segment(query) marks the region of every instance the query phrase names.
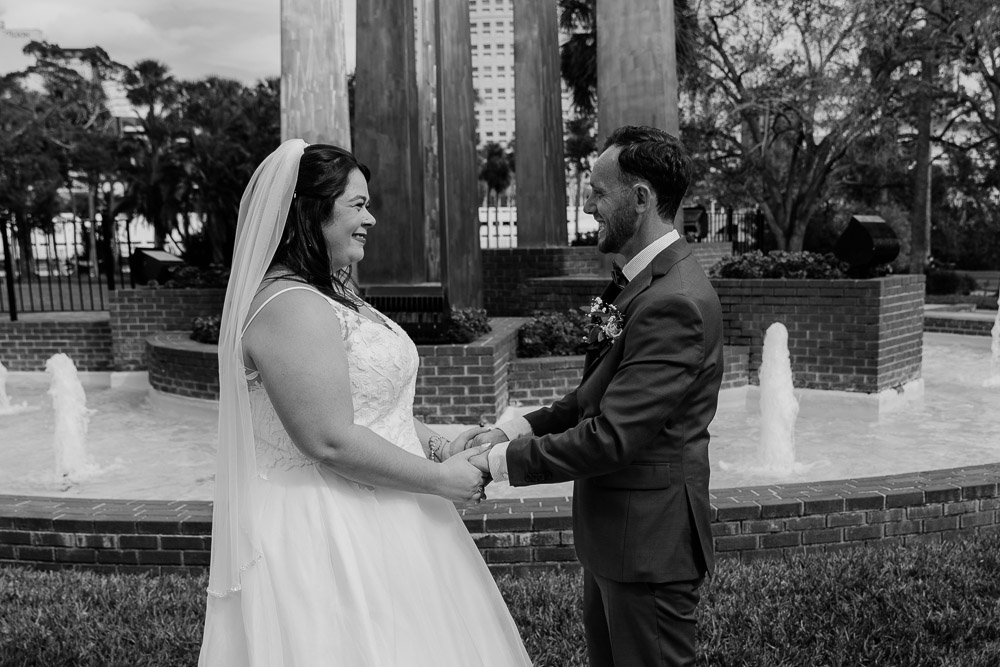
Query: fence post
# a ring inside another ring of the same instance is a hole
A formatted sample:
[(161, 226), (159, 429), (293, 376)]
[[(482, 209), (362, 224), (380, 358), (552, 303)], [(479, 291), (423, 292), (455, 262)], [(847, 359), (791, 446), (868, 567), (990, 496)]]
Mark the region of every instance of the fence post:
[(17, 321), (17, 306), (15, 298), (15, 292), (13, 284), (14, 276), (12, 253), (7, 233), (8, 225), (7, 219), (3, 218), (0, 222), (2, 222), (2, 227), (0, 227), (0, 236), (2, 236), (2, 243), (4, 254), (5, 281), (9, 303), (10, 321)]

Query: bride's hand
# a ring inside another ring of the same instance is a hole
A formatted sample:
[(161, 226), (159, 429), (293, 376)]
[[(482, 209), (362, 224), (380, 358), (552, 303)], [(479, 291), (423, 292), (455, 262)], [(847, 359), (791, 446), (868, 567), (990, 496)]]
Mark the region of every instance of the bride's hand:
[(469, 441), (473, 438), (488, 431), (490, 427), (480, 426), (475, 426), (463, 432), (453, 440), (442, 447), (440, 455), (442, 461), (449, 459), (455, 454), (462, 451), (469, 446)]
[(471, 463), (469, 459), (487, 450), (489, 447), (477, 447), (459, 452), (440, 464), (442, 477), (438, 494), (454, 502), (480, 501), (485, 498), (484, 488), (489, 480), (480, 469)]

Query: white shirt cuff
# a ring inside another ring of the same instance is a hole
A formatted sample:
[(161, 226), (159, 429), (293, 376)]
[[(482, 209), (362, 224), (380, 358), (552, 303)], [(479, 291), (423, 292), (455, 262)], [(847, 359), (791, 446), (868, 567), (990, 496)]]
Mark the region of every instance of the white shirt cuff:
[(495, 445), (489, 450), (488, 457), (488, 464), (493, 481), (509, 481), (509, 476), (507, 467), (506, 454), (509, 442), (503, 442)]
[(532, 427), (528, 421), (522, 416), (508, 420), (493, 427), (500, 430), (506, 435), (508, 440), (512, 440), (524, 436), (533, 435)]

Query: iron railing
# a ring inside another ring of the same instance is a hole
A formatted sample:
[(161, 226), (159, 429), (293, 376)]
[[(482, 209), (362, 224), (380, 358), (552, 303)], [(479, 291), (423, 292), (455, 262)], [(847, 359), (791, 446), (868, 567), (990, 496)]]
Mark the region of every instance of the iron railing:
[(152, 247), (151, 241), (142, 241), (145, 222), (116, 220), (114, 238), (106, 238), (99, 229), (91, 242), (92, 224), (78, 220), (64, 220), (56, 222), (49, 231), (34, 229), (26, 235), (20, 233), (14, 221), (9, 219), (0, 228), (3, 254), (0, 260), (0, 312), (7, 313), (11, 320), (16, 320), (19, 313), (107, 310), (107, 294), (121, 285), (132, 285), (128, 259), (137, 247)]

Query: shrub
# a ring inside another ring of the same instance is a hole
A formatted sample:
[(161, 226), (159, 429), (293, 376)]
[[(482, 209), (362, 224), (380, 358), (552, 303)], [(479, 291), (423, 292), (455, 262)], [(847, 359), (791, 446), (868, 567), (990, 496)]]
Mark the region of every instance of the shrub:
[(427, 321), (410, 322), (397, 320), (399, 324), (411, 338), (415, 344), (424, 345), (464, 344), (472, 341), (491, 331), (488, 315), (485, 309), (470, 308), (451, 308), (449, 313), (431, 318)]
[(926, 290), (928, 294), (941, 295), (961, 294), (968, 295), (978, 287), (975, 279), (968, 275), (949, 270), (931, 270), (926, 272)]
[(590, 318), (582, 309), (571, 309), (564, 312), (535, 312), (530, 321), (521, 326), (518, 332), (517, 357), (528, 358), (547, 356), (566, 356), (584, 354), (588, 343), (584, 341)]
[(738, 279), (837, 279), (846, 277), (849, 268), (847, 264), (836, 258), (832, 253), (824, 254), (805, 252), (772, 251), (765, 255), (758, 250), (749, 253), (724, 258), (711, 268), (709, 273), (711, 277)]
[[(170, 267), (167, 271), (168, 276), (161, 287), (172, 288), (225, 288), (228, 282), (230, 268), (216, 265), (203, 268), (187, 265)], [(149, 281), (148, 286), (154, 288), (161, 286), (155, 281)]]
[(457, 309), (451, 308), (450, 312), (444, 321), (442, 334), (446, 343), (468, 343), (492, 331), (486, 309), (468, 308)]
[(213, 316), (197, 317), (192, 320), (192, 331), (190, 338), (198, 342), (210, 344), (218, 344), (221, 324), (221, 315), (211, 315)]
[(569, 241), (571, 246), (596, 246), (598, 243), (598, 231), (590, 231), (576, 234), (573, 240)]

